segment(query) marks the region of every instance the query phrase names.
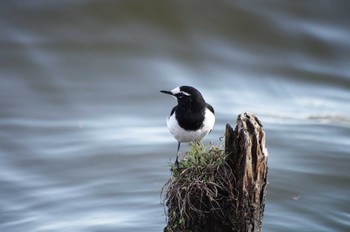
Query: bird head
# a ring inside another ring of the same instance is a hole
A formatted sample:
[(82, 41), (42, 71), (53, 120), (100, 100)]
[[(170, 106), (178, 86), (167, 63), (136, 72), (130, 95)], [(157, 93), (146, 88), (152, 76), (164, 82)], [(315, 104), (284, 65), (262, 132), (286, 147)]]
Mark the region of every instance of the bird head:
[(201, 94), (198, 90), (193, 87), (189, 86), (179, 86), (181, 87), (177, 87), (170, 91), (166, 91), (164, 90), (160, 91), (160, 92), (174, 96), (176, 98), (179, 105), (189, 105), (193, 103), (198, 104), (200, 104), (205, 103), (205, 102)]

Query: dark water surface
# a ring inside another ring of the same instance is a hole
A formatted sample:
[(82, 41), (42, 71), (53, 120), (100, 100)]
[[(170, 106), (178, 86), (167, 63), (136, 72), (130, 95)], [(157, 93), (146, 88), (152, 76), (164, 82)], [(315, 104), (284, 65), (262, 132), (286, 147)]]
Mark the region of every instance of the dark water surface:
[(0, 11), (0, 232), (117, 231), (161, 231), (165, 224), (165, 217), (159, 191), (170, 175), (168, 163), (175, 159), (176, 143), (166, 128), (165, 119), (176, 101), (159, 93), (160, 89), (170, 89), (183, 84), (196, 86), (215, 108), (217, 120), (215, 130), (203, 142), (218, 144), (226, 122), (234, 123), (237, 115), (246, 111), (254, 112), (262, 121), (266, 130), (269, 155), (269, 181), (263, 231), (287, 232), (304, 231), (350, 231), (350, 1), (344, 1), (180, 1), (14, 1), (2, 1)]

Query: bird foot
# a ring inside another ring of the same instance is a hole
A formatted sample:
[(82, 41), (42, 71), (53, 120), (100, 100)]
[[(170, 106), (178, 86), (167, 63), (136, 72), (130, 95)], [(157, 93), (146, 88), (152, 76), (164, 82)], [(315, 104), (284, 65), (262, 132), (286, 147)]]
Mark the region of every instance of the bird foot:
[(179, 165), (178, 158), (177, 156), (175, 163), (175, 164), (177, 168), (178, 169), (179, 169)]

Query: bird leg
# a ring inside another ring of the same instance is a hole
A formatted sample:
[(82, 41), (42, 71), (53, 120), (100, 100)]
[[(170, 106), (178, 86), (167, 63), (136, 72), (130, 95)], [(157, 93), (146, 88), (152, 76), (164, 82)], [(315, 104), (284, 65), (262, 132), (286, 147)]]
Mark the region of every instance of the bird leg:
[(178, 156), (181, 143), (179, 141), (178, 143), (177, 154), (175, 164), (177, 167), (178, 169), (179, 167)]

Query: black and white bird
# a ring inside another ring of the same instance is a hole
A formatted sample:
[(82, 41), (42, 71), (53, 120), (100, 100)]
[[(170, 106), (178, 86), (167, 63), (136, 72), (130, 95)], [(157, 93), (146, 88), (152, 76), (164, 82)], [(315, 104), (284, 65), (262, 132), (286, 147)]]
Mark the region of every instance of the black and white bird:
[(185, 143), (197, 141), (201, 141), (213, 128), (215, 121), (214, 109), (210, 104), (206, 103), (202, 95), (198, 90), (193, 87), (189, 86), (180, 86), (170, 91), (166, 91), (162, 90), (160, 92), (174, 96), (177, 100), (177, 104), (171, 111), (170, 115), (167, 119), (167, 125), (170, 132), (178, 142), (177, 155), (175, 163), (178, 167), (178, 155), (181, 143)]

